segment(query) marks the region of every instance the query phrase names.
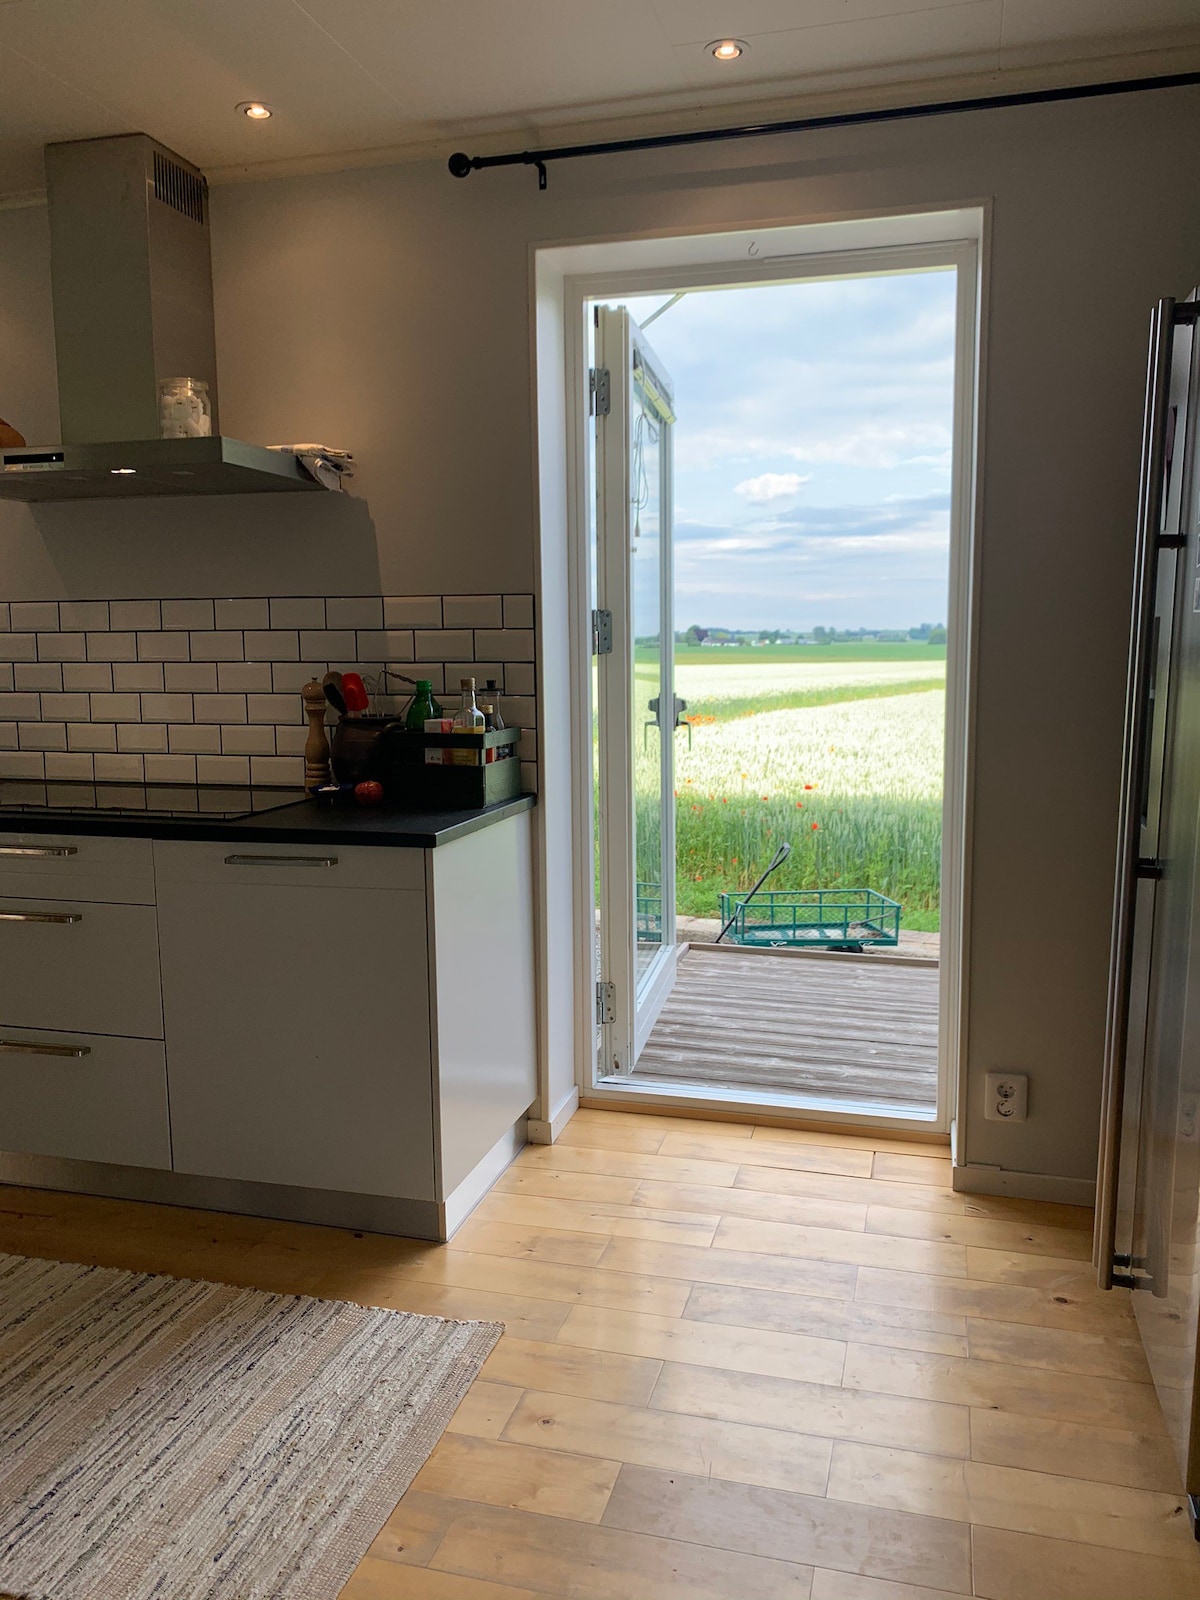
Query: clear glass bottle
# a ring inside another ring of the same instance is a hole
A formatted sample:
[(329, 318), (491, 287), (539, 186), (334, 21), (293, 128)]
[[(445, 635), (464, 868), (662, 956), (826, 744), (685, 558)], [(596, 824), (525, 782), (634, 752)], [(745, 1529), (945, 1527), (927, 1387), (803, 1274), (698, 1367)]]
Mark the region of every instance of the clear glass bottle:
[(455, 730), (464, 732), (481, 733), (485, 731), (485, 716), (476, 703), (475, 678), (461, 678), (460, 685), (462, 692), (462, 705), (453, 722)]
[(488, 725), (491, 729), (502, 730), (506, 725), (499, 710), (499, 691), (495, 680), (486, 680), (484, 695), (484, 701), (491, 704), (492, 712), (492, 718)]
[(186, 377), (159, 380), (160, 434), (165, 439), (211, 436), (212, 427), (211, 406), (207, 381)]

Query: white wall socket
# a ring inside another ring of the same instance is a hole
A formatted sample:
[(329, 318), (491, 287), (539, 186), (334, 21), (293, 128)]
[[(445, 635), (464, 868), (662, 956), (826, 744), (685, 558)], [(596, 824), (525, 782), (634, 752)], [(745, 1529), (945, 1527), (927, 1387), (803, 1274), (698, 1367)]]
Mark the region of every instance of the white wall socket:
[(985, 1120), (1008, 1122), (1020, 1122), (1026, 1120), (1028, 1100), (1028, 1076), (1003, 1072), (991, 1072), (986, 1075), (986, 1095)]

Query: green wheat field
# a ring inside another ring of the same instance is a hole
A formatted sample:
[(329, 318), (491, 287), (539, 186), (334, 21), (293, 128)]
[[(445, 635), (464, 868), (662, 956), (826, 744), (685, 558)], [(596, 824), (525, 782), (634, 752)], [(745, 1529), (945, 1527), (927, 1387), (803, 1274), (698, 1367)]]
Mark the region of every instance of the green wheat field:
[[(686, 701), (692, 749), (685, 729), (675, 731), (678, 914), (716, 917), (720, 889), (749, 889), (784, 839), (792, 842), (792, 855), (767, 884), (771, 889), (872, 888), (902, 903), (905, 928), (938, 928), (945, 693), (945, 646), (864, 643), (806, 647), (685, 648), (676, 651), (676, 693)], [(651, 876), (658, 769), (658, 730), (646, 727), (649, 700), (657, 691), (657, 665), (648, 651), (639, 649), (635, 677), (639, 859), (647, 846), (649, 858), (638, 870)]]

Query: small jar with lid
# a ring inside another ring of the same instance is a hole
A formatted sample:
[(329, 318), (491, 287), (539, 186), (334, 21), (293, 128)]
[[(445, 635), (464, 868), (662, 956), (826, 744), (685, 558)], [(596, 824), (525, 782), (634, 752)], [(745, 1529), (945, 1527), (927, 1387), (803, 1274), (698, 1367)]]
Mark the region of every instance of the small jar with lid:
[(160, 434), (165, 439), (200, 437), (210, 437), (212, 430), (211, 405), (207, 381), (185, 377), (159, 380)]

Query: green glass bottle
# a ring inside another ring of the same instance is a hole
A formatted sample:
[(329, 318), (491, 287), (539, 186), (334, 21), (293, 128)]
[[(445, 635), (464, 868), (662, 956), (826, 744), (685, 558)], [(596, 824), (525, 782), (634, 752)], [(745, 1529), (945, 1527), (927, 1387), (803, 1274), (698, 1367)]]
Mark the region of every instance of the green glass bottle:
[(405, 717), (405, 725), (408, 730), (423, 731), (426, 720), (441, 717), (442, 707), (433, 696), (431, 680), (418, 680)]

